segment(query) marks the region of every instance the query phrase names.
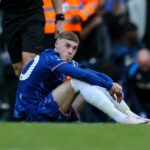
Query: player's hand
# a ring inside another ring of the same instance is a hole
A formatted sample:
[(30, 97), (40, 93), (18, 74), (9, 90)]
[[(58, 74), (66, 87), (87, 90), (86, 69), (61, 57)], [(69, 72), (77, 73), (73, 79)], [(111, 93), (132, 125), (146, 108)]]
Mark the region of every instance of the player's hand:
[(58, 36), (56, 35), (64, 31), (64, 21), (59, 20), (59, 21), (56, 22), (55, 36)]
[(121, 103), (121, 102), (123, 98), (123, 92), (117, 92), (119, 93), (115, 93), (117, 97), (117, 102), (120, 103)]
[(82, 18), (78, 15), (76, 15), (72, 17), (72, 21), (70, 21), (74, 24), (81, 23), (82, 22)]
[(119, 104), (122, 100), (123, 99), (123, 95), (122, 86), (117, 83), (113, 83), (113, 85), (111, 89), (110, 88), (109, 92), (113, 98), (114, 99), (116, 99), (115, 94), (117, 96), (117, 100)]

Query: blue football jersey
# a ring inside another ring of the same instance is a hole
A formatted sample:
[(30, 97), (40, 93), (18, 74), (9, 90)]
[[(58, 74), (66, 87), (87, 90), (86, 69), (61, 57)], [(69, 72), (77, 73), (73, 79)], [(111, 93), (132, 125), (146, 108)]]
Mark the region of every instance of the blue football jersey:
[(19, 83), (17, 93), (17, 98), (19, 95), (19, 97), (28, 101), (32, 101), (33, 102), (38, 100), (42, 100), (44, 98), (54, 89), (59, 85), (65, 80), (66, 76), (58, 72), (54, 71), (59, 65), (61, 65), (66, 62), (60, 58), (58, 53), (53, 50), (48, 49), (39, 55), (38, 55), (30, 62), (25, 66), (19, 78)]

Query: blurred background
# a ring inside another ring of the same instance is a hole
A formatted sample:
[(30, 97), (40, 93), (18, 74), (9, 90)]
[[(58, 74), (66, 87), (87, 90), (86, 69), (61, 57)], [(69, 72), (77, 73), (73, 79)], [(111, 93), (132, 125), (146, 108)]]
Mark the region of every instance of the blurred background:
[[(124, 98), (133, 111), (141, 116), (150, 118), (150, 27), (150, 0), (79, 0), (73, 2), (78, 4), (78, 10), (74, 12), (70, 9), (76, 9), (71, 5), (70, 0), (63, 0), (63, 10), (66, 18), (65, 25), (65, 30), (72, 31), (78, 35), (81, 41), (75, 60), (76, 60), (86, 66), (105, 73), (109, 75), (115, 81), (120, 83), (123, 87), (125, 95)], [(13, 121), (12, 115), (15, 101), (15, 96), (18, 78), (14, 74), (9, 57), (3, 36), (2, 21), (2, 11), (0, 8), (0, 121)], [(84, 109), (80, 115), (81, 122), (113, 122), (107, 116), (90, 105), (86, 104)], [(47, 0), (43, 0), (44, 4), (43, 8), (45, 12), (46, 21), (45, 30), (45, 48), (53, 48), (55, 39), (54, 36), (54, 27), (53, 16), (48, 18), (46, 14), (48, 13), (46, 8), (52, 4), (47, 4)], [(67, 16), (71, 17), (71, 22), (69, 25), (69, 20)], [(51, 27), (47, 26), (51, 25)]]

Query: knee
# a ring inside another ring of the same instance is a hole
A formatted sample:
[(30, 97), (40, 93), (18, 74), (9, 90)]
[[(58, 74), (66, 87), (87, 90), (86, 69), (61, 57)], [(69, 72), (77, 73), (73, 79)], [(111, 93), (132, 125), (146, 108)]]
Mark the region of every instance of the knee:
[(15, 69), (14, 71), (16, 76), (19, 77), (20, 73), (21, 75), (21, 70)]
[(76, 93), (80, 92), (81, 90), (87, 87), (91, 87), (91, 85), (85, 82), (75, 79), (72, 78), (70, 81), (71, 85), (73, 89)]
[(24, 67), (29, 61), (30, 61), (35, 58), (36, 54), (33, 53), (23, 52), (22, 57)]
[(19, 76), (22, 70), (23, 66), (22, 62), (15, 64), (13, 64), (13, 68), (16, 76)]

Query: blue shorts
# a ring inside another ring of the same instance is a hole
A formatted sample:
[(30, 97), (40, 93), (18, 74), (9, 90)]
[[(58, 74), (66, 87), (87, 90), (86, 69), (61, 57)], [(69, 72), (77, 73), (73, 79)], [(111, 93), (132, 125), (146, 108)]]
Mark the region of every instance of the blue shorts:
[[(72, 107), (71, 107), (67, 116), (65, 116), (65, 115), (61, 113), (57, 104), (54, 100), (52, 96), (52, 94), (48, 94), (50, 95), (43, 100), (44, 101), (39, 101), (39, 103), (37, 103), (37, 104), (29, 108), (28, 111), (23, 114), (27, 114), (21, 119), (21, 118), (22, 117), (18, 118), (19, 120), (23, 120), (29, 122), (70, 122), (77, 121), (78, 119), (77, 115), (73, 109)], [(17, 116), (14, 115), (15, 118), (17, 119)], [(20, 111), (16, 112), (19, 113), (19, 112)], [(22, 115), (17, 115), (20, 116)]]

